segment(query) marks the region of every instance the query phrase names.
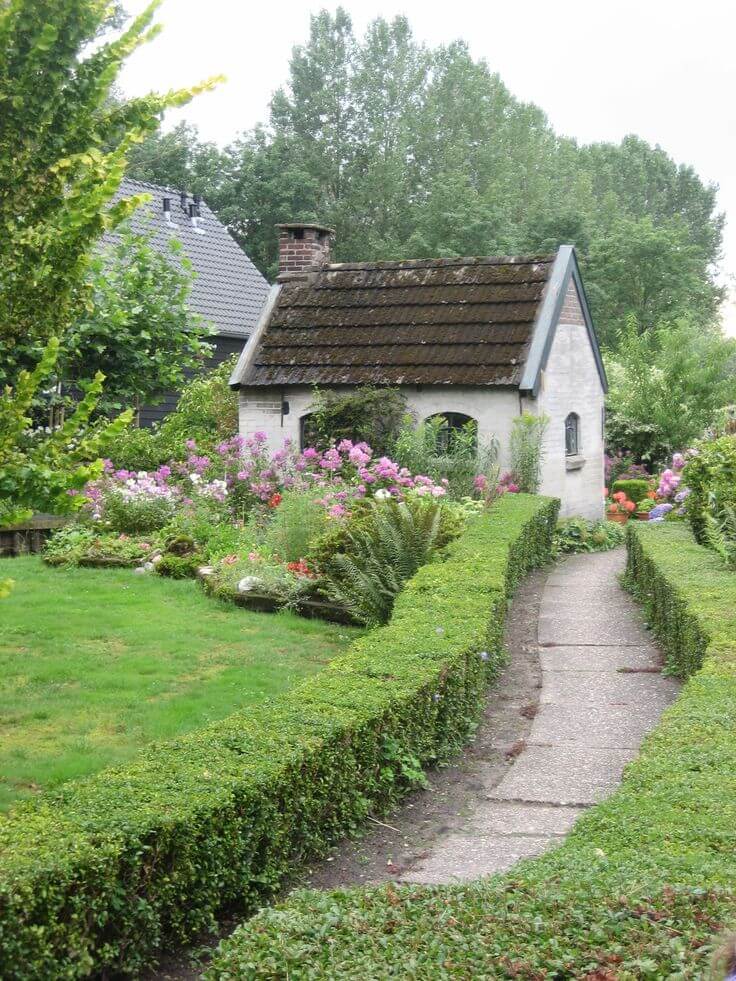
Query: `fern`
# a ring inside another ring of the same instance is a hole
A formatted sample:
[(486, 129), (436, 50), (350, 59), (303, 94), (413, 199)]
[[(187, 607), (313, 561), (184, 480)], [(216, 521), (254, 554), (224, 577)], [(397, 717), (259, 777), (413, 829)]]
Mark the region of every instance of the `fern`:
[(418, 568), (430, 561), (438, 546), (442, 505), (434, 501), (415, 501), (410, 504), (393, 502), (371, 504), (370, 522), (348, 535), (347, 552), (335, 554), (329, 564), (326, 573), (325, 587), (331, 599), (341, 604), (358, 620), (368, 625), (385, 623), (391, 614), (396, 596)]

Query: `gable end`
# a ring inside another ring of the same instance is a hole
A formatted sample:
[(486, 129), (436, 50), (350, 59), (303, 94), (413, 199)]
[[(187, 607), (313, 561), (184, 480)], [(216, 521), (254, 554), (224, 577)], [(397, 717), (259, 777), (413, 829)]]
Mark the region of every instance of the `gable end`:
[(608, 384), (601, 354), (573, 246), (564, 244), (558, 251), (534, 327), (529, 353), (519, 389), (536, 397), (539, 391), (542, 373), (546, 367), (557, 326), (560, 321), (585, 325), (603, 390), (607, 392)]

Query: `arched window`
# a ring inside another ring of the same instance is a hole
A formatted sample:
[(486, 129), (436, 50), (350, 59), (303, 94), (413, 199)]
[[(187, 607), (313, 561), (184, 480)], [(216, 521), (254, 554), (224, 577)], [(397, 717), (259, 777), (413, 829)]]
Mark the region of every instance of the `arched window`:
[(477, 450), (477, 421), (468, 415), (455, 412), (448, 412), (444, 413), (438, 413), (427, 418), (426, 422), (437, 427), (437, 452), (442, 455), (466, 454), (471, 450), (474, 454)]
[(572, 412), (566, 417), (565, 424), (565, 452), (567, 456), (573, 456), (579, 454), (580, 450), (580, 422), (579, 417), (576, 413)]

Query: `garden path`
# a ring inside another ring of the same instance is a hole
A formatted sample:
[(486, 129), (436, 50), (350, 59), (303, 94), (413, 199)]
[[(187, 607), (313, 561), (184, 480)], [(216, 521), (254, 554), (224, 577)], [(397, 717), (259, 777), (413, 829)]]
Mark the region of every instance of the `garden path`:
[[(679, 683), (661, 674), (661, 656), (634, 603), (617, 582), (626, 557), (622, 549), (610, 552), (575, 556), (562, 561), (550, 572), (541, 594), (537, 632), (541, 677), (539, 704), (529, 732), (499, 783), (494, 767), (489, 767), (485, 792), (479, 787), (468, 813), (427, 847), (420, 858), (402, 869), (399, 881), (439, 884), (467, 880), (505, 870), (519, 860), (541, 853), (567, 833), (585, 808), (609, 795), (619, 784), (624, 766), (636, 755), (643, 737), (653, 728), (664, 708), (676, 697)], [(483, 783), (483, 765), (474, 774)]]
[[(438, 884), (461, 882), (504, 871), (521, 859), (536, 855), (560, 841), (585, 809), (610, 794), (620, 782), (624, 765), (636, 755), (643, 737), (655, 726), (663, 709), (676, 697), (680, 684), (661, 675), (662, 657), (638, 609), (617, 580), (626, 560), (623, 548), (611, 552), (569, 557), (547, 572), (533, 572), (517, 589), (505, 633), (510, 660), (489, 695), (475, 740), (453, 765), (429, 772), (429, 790), (416, 792), (384, 822), (375, 820), (361, 839), (341, 842), (327, 859), (317, 862), (292, 884), (327, 889), (392, 881)], [(201, 971), (186, 953), (166, 962), (145, 981), (196, 981)], [(223, 923), (223, 934), (233, 927)]]

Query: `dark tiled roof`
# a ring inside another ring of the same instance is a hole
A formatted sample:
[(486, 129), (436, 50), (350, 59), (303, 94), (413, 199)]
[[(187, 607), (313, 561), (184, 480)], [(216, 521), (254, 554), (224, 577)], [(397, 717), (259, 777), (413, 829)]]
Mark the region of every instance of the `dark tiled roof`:
[[(203, 200), (200, 204), (199, 226), (204, 234), (197, 234), (180, 203), (180, 191), (125, 178), (121, 183), (116, 200), (145, 192), (151, 195), (151, 201), (140, 206), (130, 220), (133, 230), (153, 233), (153, 243), (169, 256), (168, 243), (171, 236), (179, 240), (196, 273), (190, 295), (192, 307), (214, 326), (216, 333), (225, 336), (248, 338), (255, 326), (269, 290), (267, 282)], [(163, 197), (171, 197), (171, 219), (178, 227), (172, 228), (166, 224), (163, 212)], [(108, 234), (105, 238), (112, 241), (115, 232)]]
[(534, 324), (555, 256), (531, 257), (468, 258), (328, 265), (307, 281), (285, 282), (258, 348), (247, 365), (239, 384), (268, 385), (309, 384), (458, 384), (518, 386), (529, 349)]

